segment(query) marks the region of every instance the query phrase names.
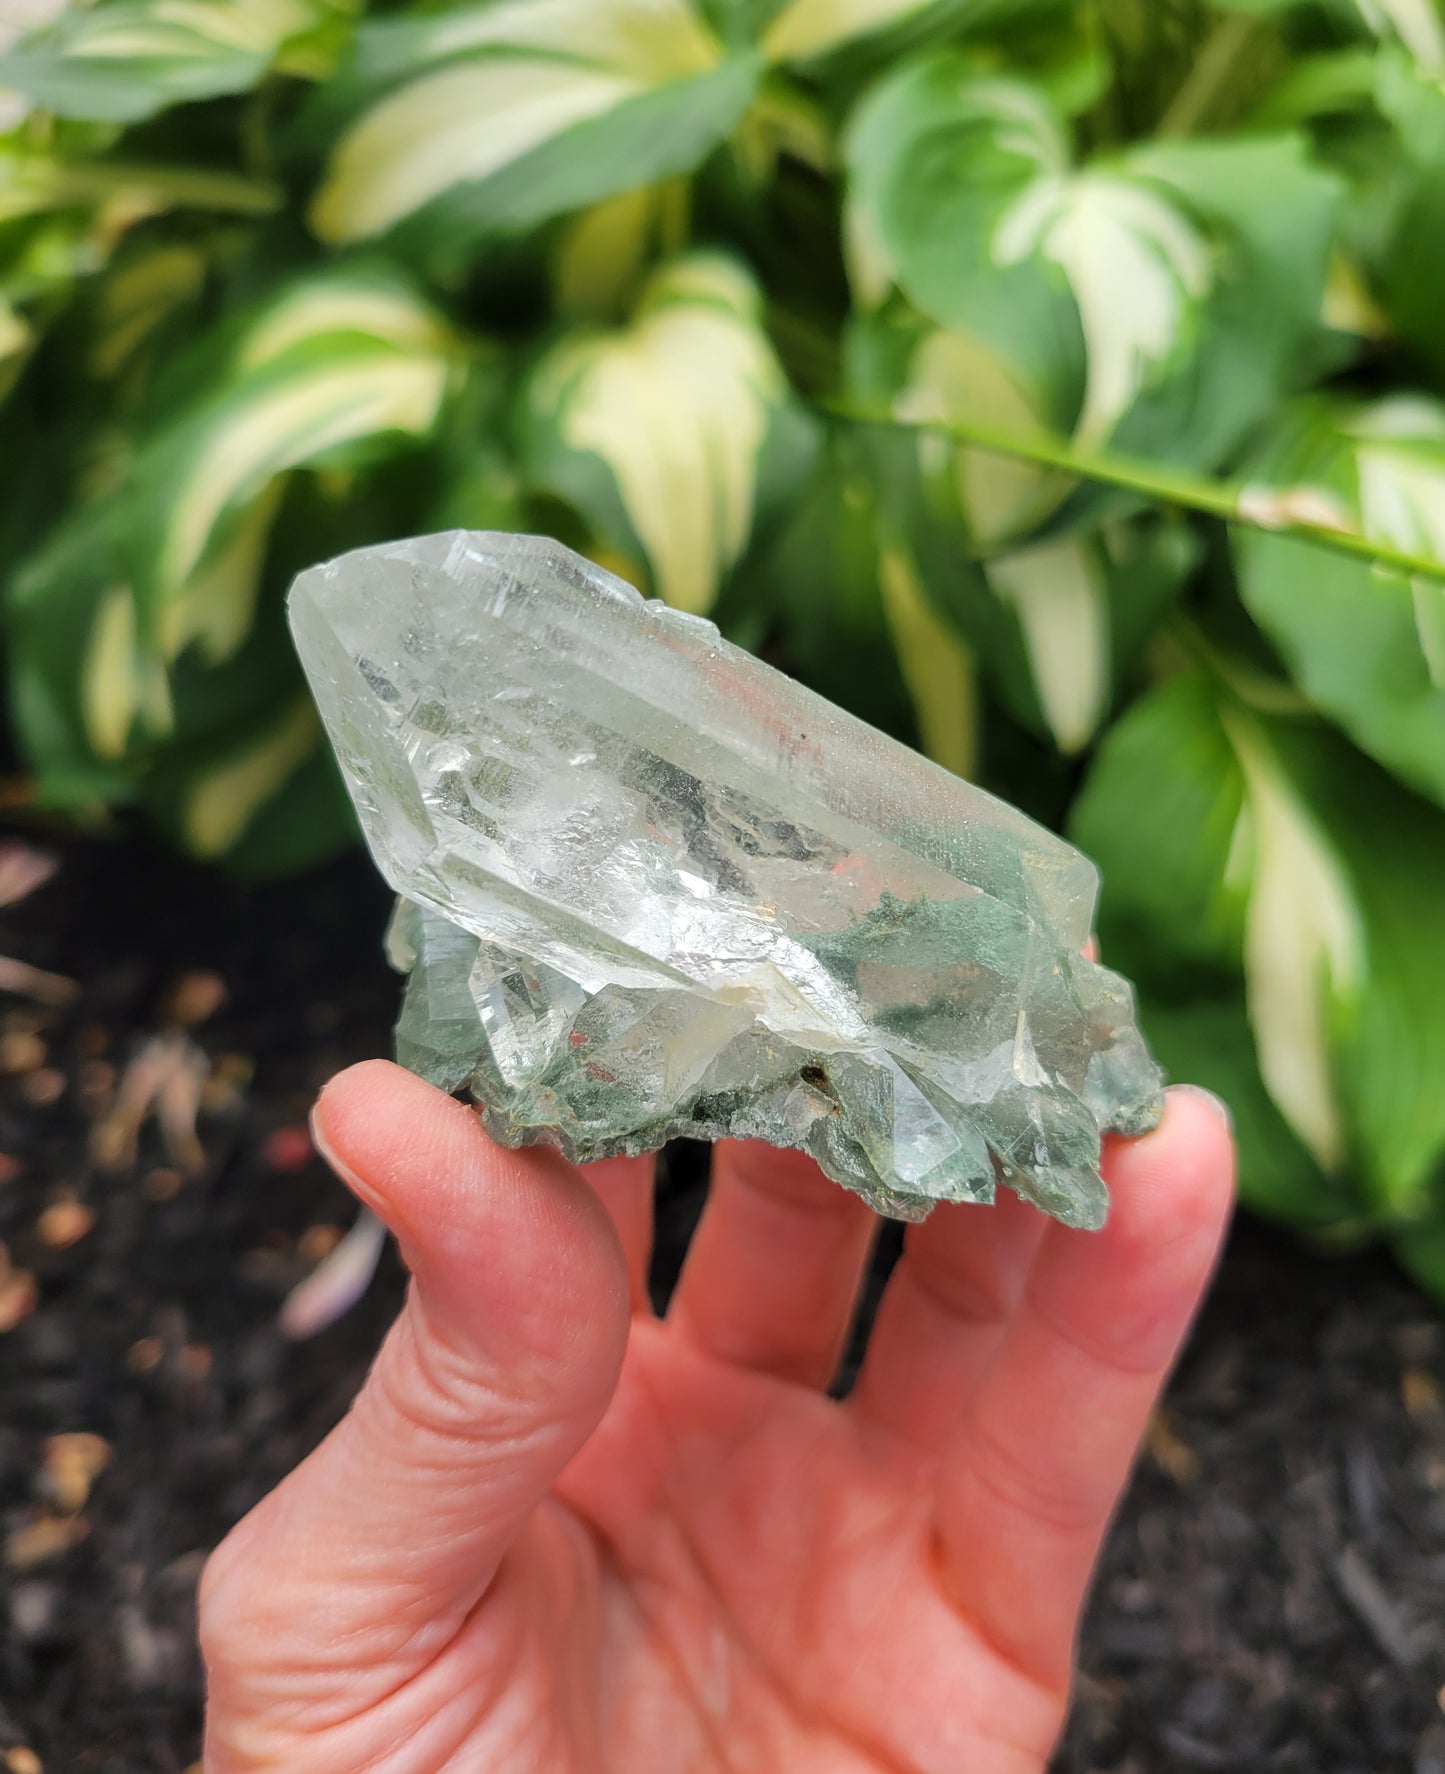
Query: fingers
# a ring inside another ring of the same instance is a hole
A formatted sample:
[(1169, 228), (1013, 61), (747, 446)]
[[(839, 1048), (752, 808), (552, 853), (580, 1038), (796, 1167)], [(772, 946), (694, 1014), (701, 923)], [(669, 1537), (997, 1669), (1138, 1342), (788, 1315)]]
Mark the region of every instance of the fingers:
[(1036, 1208), (1003, 1190), (994, 1208), (959, 1205), (939, 1207), (928, 1221), (907, 1231), (903, 1253), (884, 1292), (849, 1408), (855, 1415), (901, 1436), (932, 1454), (937, 1452), (957, 1426), (972, 1391), (1008, 1327), (1049, 1221)]
[(217, 1684), (274, 1686), (292, 1700), (342, 1655), (354, 1685), (371, 1669), (402, 1682), (408, 1657), (425, 1658), (473, 1610), (526, 1517), (601, 1417), (616, 1381), (627, 1332), (627, 1282), (618, 1240), (601, 1205), (581, 1175), (548, 1151), (505, 1152), (490, 1144), (473, 1112), (392, 1065), (375, 1061), (348, 1071), (327, 1087), (313, 1116), (317, 1143), (343, 1177), (397, 1235), (414, 1278), (408, 1301), (350, 1414), (314, 1454), (244, 1520), (213, 1557), (203, 1589), (203, 1637)]
[(716, 1146), (707, 1204), (669, 1310), (669, 1323), (699, 1346), (722, 1359), (810, 1386), (825, 1386), (839, 1362), (876, 1227), (876, 1217), (861, 1199), (827, 1179), (808, 1156), (755, 1142), (725, 1141)]
[(1016, 1314), (943, 1457), (936, 1494), (943, 1577), (958, 1605), (1004, 1653), (1042, 1681), (1063, 1680), (1071, 1658), (1073, 1626), (1101, 1540), (1151, 1411), (1209, 1277), (1231, 1209), (1233, 1146), (1221, 1108), (1198, 1092), (1174, 1090), (1161, 1129), (1141, 1141), (1110, 1141), (1104, 1162), (1114, 1204), (1107, 1229), (1093, 1236), (1051, 1225), (1040, 1247)]
[(655, 1180), (655, 1155), (599, 1160), (583, 1167), (583, 1174), (607, 1209), (620, 1238), (626, 1259), (633, 1314), (651, 1314), (651, 1304), (648, 1283), (653, 1241)]

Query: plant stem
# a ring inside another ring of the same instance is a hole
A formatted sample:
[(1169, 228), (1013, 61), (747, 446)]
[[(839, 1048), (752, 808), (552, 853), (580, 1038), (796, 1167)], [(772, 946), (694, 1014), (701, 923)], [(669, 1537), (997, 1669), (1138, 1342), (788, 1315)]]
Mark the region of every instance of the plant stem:
[(1245, 13), (1226, 15), (1204, 43), (1187, 77), (1176, 92), (1156, 130), (1158, 139), (1177, 139), (1191, 136), (1208, 117), (1239, 63), (1258, 33), (1261, 19)]
[(1179, 470), (1162, 470), (1132, 459), (1080, 450), (1065, 440), (1042, 434), (1023, 436), (977, 421), (901, 419), (890, 413), (870, 410), (831, 398), (819, 404), (826, 413), (853, 424), (895, 430), (942, 433), (957, 443), (1063, 472), (1081, 479), (1131, 492), (1158, 504), (1217, 518), (1237, 526), (1289, 536), (1405, 576), (1445, 582), (1445, 561), (1411, 553), (1373, 540), (1353, 530), (1297, 515), (1311, 497), (1318, 502), (1320, 495), (1315, 489), (1220, 484)]

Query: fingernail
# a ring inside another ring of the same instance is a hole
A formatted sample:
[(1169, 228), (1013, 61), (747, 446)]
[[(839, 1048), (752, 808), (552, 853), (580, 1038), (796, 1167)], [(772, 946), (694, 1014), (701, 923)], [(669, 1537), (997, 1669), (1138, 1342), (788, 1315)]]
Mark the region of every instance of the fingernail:
[(1232, 1135), (1235, 1127), (1234, 1116), (1228, 1104), (1219, 1096), (1206, 1088), (1191, 1084), (1181, 1084), (1170, 1087), (1169, 1095), (1187, 1095), (1197, 1099), (1208, 1105)]
[(319, 1154), (338, 1177), (363, 1204), (389, 1223), (393, 1216), (390, 1204), (386, 1202), (335, 1152), (322, 1127), (319, 1101), (312, 1109), (309, 1119), (312, 1139)]

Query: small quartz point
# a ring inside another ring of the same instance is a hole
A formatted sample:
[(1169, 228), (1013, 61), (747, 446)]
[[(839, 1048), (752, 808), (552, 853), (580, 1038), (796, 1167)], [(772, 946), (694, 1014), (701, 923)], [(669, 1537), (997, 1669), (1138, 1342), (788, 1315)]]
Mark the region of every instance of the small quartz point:
[(1160, 1076), (1138, 1033), (1129, 985), (1085, 958), (1098, 890), (1096, 868), (1063, 841), (723, 640), (712, 623), (667, 608), (551, 540), (459, 531), (360, 550), (301, 574), (289, 597), (295, 641), (377, 864), (400, 898), (388, 939), (391, 960), (409, 975), (395, 1043), (399, 1061), (445, 1090), (470, 1089), (492, 1136), (507, 1146), (550, 1143), (575, 1162), (652, 1151), (674, 1136), (756, 1138), (809, 1151), (828, 1175), (887, 1214), (917, 1221), (939, 1202), (990, 1202), (1000, 1181), (1069, 1225), (1100, 1227), (1108, 1205), (1099, 1169), (1101, 1131), (1146, 1132), (1161, 1113)]

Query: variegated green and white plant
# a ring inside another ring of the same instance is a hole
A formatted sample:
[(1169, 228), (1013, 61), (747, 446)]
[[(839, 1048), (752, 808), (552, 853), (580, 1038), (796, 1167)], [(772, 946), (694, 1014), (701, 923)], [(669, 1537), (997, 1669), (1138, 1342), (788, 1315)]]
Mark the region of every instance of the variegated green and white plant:
[(0, 524), (12, 717), (41, 799), (88, 817), (139, 807), (194, 853), (257, 872), (296, 868), (349, 839), (351, 826), (283, 634), (278, 598), (293, 569), (351, 544), (458, 523), (550, 531), (801, 674), (822, 690), (1072, 832), (1104, 864), (1108, 958), (1139, 978), (1149, 1030), (1166, 1063), (1222, 1090), (1239, 1118), (1249, 1198), (1321, 1230), (1383, 1234), (1445, 1291), (1445, 255), (1445, 8), (1436, 0), (94, 0), (26, 0), (0, 47)]

